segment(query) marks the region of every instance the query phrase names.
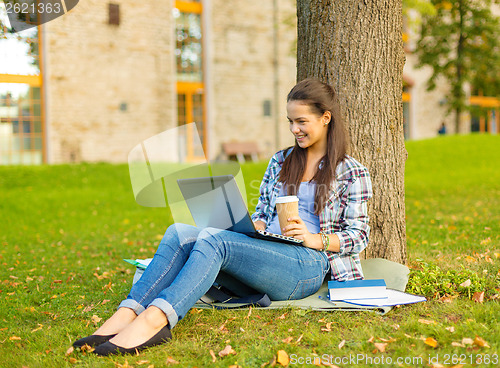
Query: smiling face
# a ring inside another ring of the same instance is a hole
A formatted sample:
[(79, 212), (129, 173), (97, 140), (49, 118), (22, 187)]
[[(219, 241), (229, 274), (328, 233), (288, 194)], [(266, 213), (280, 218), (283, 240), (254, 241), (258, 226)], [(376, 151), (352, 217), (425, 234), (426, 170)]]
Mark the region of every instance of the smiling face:
[(331, 115), (330, 111), (326, 111), (323, 115), (321, 115), (313, 111), (310, 106), (303, 101), (297, 100), (290, 100), (287, 104), (287, 114), (290, 130), (294, 136), (298, 145), (302, 148), (325, 153), (326, 149), (328, 125), (331, 119)]

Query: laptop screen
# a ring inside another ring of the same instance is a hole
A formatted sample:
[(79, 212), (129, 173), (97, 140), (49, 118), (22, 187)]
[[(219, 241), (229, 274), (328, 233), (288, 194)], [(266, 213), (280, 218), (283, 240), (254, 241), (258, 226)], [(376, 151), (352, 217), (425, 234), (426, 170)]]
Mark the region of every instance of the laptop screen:
[(255, 233), (255, 229), (250, 217), (246, 206), (233, 176), (231, 175), (226, 175), (222, 176), (218, 176), (176, 180), (197, 227), (203, 228), (207, 227), (211, 227), (239, 232), (249, 234)]

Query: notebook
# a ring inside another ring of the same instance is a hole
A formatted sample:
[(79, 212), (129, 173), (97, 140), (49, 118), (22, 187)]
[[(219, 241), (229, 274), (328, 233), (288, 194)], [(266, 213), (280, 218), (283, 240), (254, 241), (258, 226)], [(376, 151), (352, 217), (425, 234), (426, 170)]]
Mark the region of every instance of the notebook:
[(303, 241), (294, 238), (259, 230), (256, 229), (233, 175), (216, 176), (182, 179), (178, 179), (177, 183), (195, 223), (199, 228), (212, 227), (242, 233), (251, 237), (297, 245), (302, 245)]

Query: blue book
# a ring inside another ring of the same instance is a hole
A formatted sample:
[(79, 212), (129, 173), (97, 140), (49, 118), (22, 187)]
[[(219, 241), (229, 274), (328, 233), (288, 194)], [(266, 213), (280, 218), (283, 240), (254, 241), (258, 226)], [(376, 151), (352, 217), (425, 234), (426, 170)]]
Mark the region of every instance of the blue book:
[(366, 299), (374, 299), (387, 298), (386, 282), (382, 279), (364, 279), (362, 280), (338, 281), (328, 281), (329, 297), (331, 301), (340, 301)]

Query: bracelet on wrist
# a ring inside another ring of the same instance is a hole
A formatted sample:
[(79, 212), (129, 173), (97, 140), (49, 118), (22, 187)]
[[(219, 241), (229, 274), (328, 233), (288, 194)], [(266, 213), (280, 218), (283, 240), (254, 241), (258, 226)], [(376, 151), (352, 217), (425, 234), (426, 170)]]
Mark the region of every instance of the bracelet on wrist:
[(323, 248), (319, 250), (322, 251), (327, 251), (328, 248), (330, 244), (330, 240), (327, 234), (322, 231), (320, 231), (320, 232)]

